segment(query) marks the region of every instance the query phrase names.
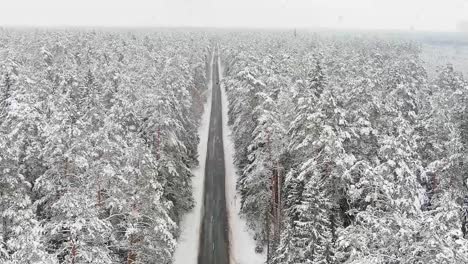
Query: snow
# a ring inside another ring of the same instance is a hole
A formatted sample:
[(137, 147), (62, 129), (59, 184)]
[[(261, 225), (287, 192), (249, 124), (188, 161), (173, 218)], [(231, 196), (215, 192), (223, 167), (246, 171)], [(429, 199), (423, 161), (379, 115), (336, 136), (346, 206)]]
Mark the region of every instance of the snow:
[[(240, 217), (240, 197), (236, 190), (237, 175), (233, 160), (234, 150), (234, 146), (231, 137), (231, 131), (228, 125), (228, 103), (226, 93), (223, 85), (221, 83), (223, 131), (223, 137), (225, 158), (226, 194), (227, 205), (230, 229), (230, 250), (231, 264), (263, 264), (266, 260), (266, 256), (263, 254), (257, 254), (255, 251), (256, 244), (252, 236), (249, 232), (247, 226), (246, 221)], [(220, 71), (220, 79), (222, 79), (223, 66), (218, 59), (218, 63)]]
[[(211, 92), (212, 82), (211, 69), (208, 75), (208, 87), (209, 87), (207, 99), (204, 105), (204, 112), (202, 116), (198, 133), (200, 140), (198, 147), (199, 158), (198, 156), (199, 167), (192, 169), (193, 176), (192, 181), (193, 193), (195, 201), (195, 206), (190, 212), (183, 216), (180, 226), (181, 230), (181, 234), (178, 240), (178, 244), (174, 256), (174, 264), (197, 264), (198, 258), (199, 238), (201, 223), (203, 196), (204, 175), (205, 169), (208, 136), (211, 107)], [(210, 67), (212, 67), (212, 63), (210, 63)]]

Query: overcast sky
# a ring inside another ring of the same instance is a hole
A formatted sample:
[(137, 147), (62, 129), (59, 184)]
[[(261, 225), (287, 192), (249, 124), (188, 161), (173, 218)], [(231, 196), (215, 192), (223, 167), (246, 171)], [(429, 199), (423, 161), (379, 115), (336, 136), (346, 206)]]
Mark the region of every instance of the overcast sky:
[(378, 29), (408, 29), (442, 31), (456, 31), (458, 22), (468, 19), (468, 0), (0, 0), (0, 25), (64, 26), (192, 26), (215, 27), (308, 28), (322, 27), (327, 28)]

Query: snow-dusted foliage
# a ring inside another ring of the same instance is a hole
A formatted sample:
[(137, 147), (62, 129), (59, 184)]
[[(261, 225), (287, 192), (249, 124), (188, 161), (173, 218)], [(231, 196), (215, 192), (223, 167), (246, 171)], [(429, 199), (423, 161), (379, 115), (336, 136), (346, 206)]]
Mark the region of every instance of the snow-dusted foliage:
[(2, 30), (0, 34), (0, 263), (155, 263), (160, 264), (171, 263), (176, 241), (180, 216), (193, 206), (190, 169), (197, 161), (197, 125), (202, 111), (203, 93), (206, 88), (206, 70), (209, 43), (203, 34), (181, 33), (120, 33), (85, 31), (20, 31)]
[[(242, 196), (242, 212), (256, 234), (260, 246), (270, 241), (270, 260), (275, 263), (468, 263), (468, 211), (467, 187), (468, 127), (468, 84), (451, 65), (440, 67), (437, 79), (429, 80), (420, 57), (421, 50), (419, 46), (399, 40), (308, 34), (298, 35), (257, 33), (222, 36), (223, 55), (225, 74), (224, 84), (229, 98), (229, 114), (236, 151), (235, 161), (240, 173), (238, 188)], [(272, 224), (272, 175), (277, 167), (282, 168), (281, 194), (282, 210), (281, 235), (275, 239), (270, 231)]]

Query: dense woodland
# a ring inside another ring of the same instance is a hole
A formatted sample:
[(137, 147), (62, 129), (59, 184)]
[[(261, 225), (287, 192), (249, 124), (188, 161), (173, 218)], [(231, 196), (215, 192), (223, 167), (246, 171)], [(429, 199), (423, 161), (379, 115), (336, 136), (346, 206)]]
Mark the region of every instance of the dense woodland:
[[(468, 84), (460, 73), (450, 65), (441, 65), (435, 78), (428, 78), (421, 59), (421, 46), (414, 42), (385, 38), (338, 36), (302, 35), (267, 33), (226, 34), (222, 40), (225, 79), (223, 81), (229, 97), (229, 115), (236, 152), (235, 160), (240, 176), (238, 188), (242, 196), (242, 212), (255, 233), (260, 248), (268, 244), (269, 263), (346, 263), (361, 264), (468, 263), (467, 217), (468, 195)], [(280, 188), (280, 200), (270, 193)], [(273, 177), (277, 177), (279, 182), (275, 188)]]
[(242, 212), (255, 236), (258, 246), (255, 250), (268, 252), (268, 262), (277, 264), (328, 263), (367, 264), (468, 263), (468, 83), (452, 65), (439, 65), (436, 78), (429, 77), (422, 61), (420, 43), (381, 37), (278, 32), (143, 32), (67, 30), (22, 30), (0, 29), (0, 263), (10, 264), (103, 263), (172, 263), (181, 217), (192, 208), (191, 168), (197, 166), (198, 124), (206, 97), (208, 71), (214, 39), (219, 45), (224, 77), (222, 82), (229, 99), (229, 122), (235, 147), (235, 162), (240, 176), (237, 187), (242, 199)]
[(178, 233), (178, 225), (181, 215), (193, 207), (190, 168), (197, 164), (198, 125), (206, 90), (206, 75), (211, 45), (204, 34), (184, 33), (131, 33), (60, 30), (4, 30), (0, 34), (0, 263), (8, 264), (89, 263), (171, 263)]

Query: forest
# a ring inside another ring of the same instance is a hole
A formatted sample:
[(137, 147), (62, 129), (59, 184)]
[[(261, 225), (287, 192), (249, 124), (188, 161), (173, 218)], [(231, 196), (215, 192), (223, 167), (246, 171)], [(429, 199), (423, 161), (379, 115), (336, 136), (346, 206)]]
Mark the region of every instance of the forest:
[(242, 33), (225, 35), (222, 41), (226, 77), (223, 81), (229, 97), (229, 118), (236, 150), (235, 162), (240, 176), (237, 187), (242, 197), (242, 213), (255, 233), (259, 246), (268, 245), (268, 263), (351, 263), (355, 264), (452, 263), (468, 263), (467, 227), (468, 191), (467, 157), (468, 143), (468, 83), (452, 65), (439, 65), (435, 78), (429, 78), (421, 58), (422, 44), (410, 40), (370, 36), (305, 34), (300, 36), (287, 35)]
[(168, 32), (149, 34), (61, 30), (46, 30), (24, 31), (4, 29), (0, 33), (0, 263), (155, 263), (160, 264), (171, 263), (179, 230), (178, 225), (181, 215), (194, 206), (190, 182), (192, 167), (196, 166), (197, 127), (202, 110), (206, 88), (206, 71), (210, 45), (204, 34), (178, 33)]
[(422, 42), (391, 36), (384, 36), (281, 31), (177, 30), (144, 30), (18, 29), (0, 28), (0, 264), (83, 264), (88, 263), (173, 264), (183, 217), (199, 202), (194, 197), (192, 184), (193, 172), (201, 163), (197, 149), (201, 136), (198, 131), (206, 103), (210, 97), (210, 78), (214, 51), (218, 52), (222, 77), (219, 83), (227, 98), (229, 133), (234, 145), (234, 162), (238, 176), (236, 186), (240, 199), (240, 217), (245, 220), (256, 244), (250, 251), (265, 255), (265, 264), (458, 264), (468, 262), (468, 82), (454, 65), (430, 61), (429, 67), (437, 69), (434, 75), (429, 75)]

